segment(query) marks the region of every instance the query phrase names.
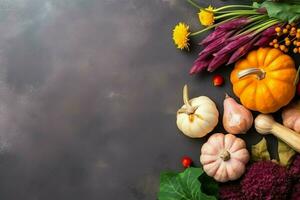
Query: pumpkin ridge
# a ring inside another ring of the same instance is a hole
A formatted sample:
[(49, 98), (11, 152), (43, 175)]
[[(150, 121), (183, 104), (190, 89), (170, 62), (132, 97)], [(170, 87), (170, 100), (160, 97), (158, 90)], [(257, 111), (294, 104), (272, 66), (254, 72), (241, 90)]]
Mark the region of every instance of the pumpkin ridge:
[(294, 80), (291, 79), (287, 80), (282, 80), (275, 76), (273, 77), (274, 76), (269, 77), (276, 81), (282, 82), (286, 84), (294, 84)]
[[(237, 82), (239, 82), (246, 81), (251, 82), (253, 81), (249, 78), (251, 77), (245, 77), (242, 79), (237, 79), (236, 83), (232, 83), (235, 84), (241, 85)], [(250, 84), (248, 83), (249, 84), (245, 84), (245, 86), (240, 90), (244, 90), (246, 88), (244, 87), (248, 87), (246, 86)]]
[(267, 72), (265, 73), (272, 72), (279, 71), (283, 70), (292, 69), (291, 67), (284, 67), (286, 68), (281, 68), (277, 69), (267, 70)]
[(278, 104), (278, 101), (277, 100), (273, 94), (268, 86), (268, 84), (264, 82), (261, 83), (264, 84), (272, 97), (275, 103)]
[[(274, 80), (285, 84), (290, 85), (292, 83), (287, 83), (287, 81), (281, 80), (275, 77), (270, 77)], [(293, 80), (292, 82), (294, 82)]]
[(276, 49), (270, 49), (265, 58), (264, 65), (263, 66), (267, 67), (271, 64), (269, 63), (272, 63), (274, 60), (267, 64), (266, 62), (268, 57), (272, 55), (269, 54), (277, 53), (278, 54), (277, 57), (282, 55), (282, 52), (280, 50)]
[(245, 85), (243, 89), (242, 89), (240, 94), (239, 97), (241, 97), (245, 91), (246, 89), (247, 88), (251, 85), (253, 84), (252, 80), (249, 84), (250, 85)]
[(255, 90), (256, 92), (257, 83), (254, 81), (252, 81), (249, 85), (248, 84), (242, 92), (241, 92), (239, 97), (241, 97), (245, 91), (246, 91), (248, 87), (254, 87), (253, 84), (255, 84)]
[(276, 63), (278, 59), (281, 59), (281, 57), (287, 57), (285, 56), (287, 55), (283, 54), (281, 55), (280, 55), (269, 63), (269, 64), (265, 66), (266, 65), (264, 65), (267, 70), (275, 61)]
[(258, 84), (259, 83), (255, 82), (255, 87), (254, 92), (255, 96), (254, 101), (254, 107), (257, 111), (257, 106), (258, 102), (256, 102), (260, 99), (258, 98), (257, 97), (258, 93), (257, 92)]

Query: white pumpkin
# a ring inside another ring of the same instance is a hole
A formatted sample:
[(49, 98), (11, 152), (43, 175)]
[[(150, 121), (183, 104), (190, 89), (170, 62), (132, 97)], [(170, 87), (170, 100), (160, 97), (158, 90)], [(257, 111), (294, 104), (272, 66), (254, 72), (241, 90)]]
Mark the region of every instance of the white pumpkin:
[(220, 182), (225, 182), (235, 180), (239, 178), (245, 171), (246, 165), (249, 160), (249, 154), (246, 148), (245, 142), (241, 139), (231, 134), (227, 134), (225, 135), (221, 133), (217, 133), (212, 135), (211, 135), (207, 142), (202, 146), (201, 150), (200, 161), (203, 166), (203, 170), (210, 176), (216, 180)]
[(183, 97), (184, 105), (178, 110), (177, 115), (177, 125), (180, 130), (187, 136), (193, 138), (199, 138), (203, 137), (213, 130), (218, 123), (219, 113), (215, 104), (211, 99), (205, 96), (202, 96), (189, 100), (188, 93), (188, 89), (186, 84), (183, 90)]

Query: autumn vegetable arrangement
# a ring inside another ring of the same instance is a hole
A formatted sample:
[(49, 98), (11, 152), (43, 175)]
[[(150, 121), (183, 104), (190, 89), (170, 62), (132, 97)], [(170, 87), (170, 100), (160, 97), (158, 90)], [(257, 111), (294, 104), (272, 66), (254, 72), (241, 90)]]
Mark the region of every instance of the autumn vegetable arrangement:
[[(205, 27), (193, 33), (186, 23), (181, 22), (176, 25), (173, 31), (173, 40), (177, 48), (183, 50), (190, 50), (190, 39), (206, 32), (210, 31), (207, 37), (198, 42), (203, 48), (189, 71), (191, 75), (204, 71), (213, 72), (222, 66), (234, 64), (230, 76), (234, 96), (224, 95), (222, 120), (219, 120), (220, 112), (212, 99), (206, 96), (195, 97), (190, 99), (187, 84), (183, 88), (183, 106), (177, 110), (177, 127), (184, 135), (193, 138), (201, 138), (205, 140), (200, 151), (199, 162), (193, 162), (187, 155), (182, 158), (182, 164), (185, 170), (179, 173), (173, 172), (161, 172), (158, 200), (179, 200), (183, 199), (196, 200), (204, 199), (245, 200), (300, 199), (300, 102), (293, 97), (300, 95), (299, 72), (291, 55), (300, 53), (300, 0), (270, 0), (255, 2), (248, 5), (228, 5), (217, 8), (210, 6), (206, 8), (202, 7), (193, 0), (186, 0), (196, 9), (200, 24)], [(240, 139), (239, 134), (248, 134), (252, 126), (262, 137), (261, 141), (247, 149), (247, 140)], [(268, 151), (268, 144), (264, 136), (272, 133), (278, 140), (278, 159), (272, 159)], [(213, 79), (214, 86), (222, 86), (225, 78), (216, 74)], [(214, 129), (218, 124), (222, 124), (226, 133), (213, 133)], [(271, 114), (281, 112), (282, 123), (275, 120)], [(201, 167), (194, 167), (199, 163)]]

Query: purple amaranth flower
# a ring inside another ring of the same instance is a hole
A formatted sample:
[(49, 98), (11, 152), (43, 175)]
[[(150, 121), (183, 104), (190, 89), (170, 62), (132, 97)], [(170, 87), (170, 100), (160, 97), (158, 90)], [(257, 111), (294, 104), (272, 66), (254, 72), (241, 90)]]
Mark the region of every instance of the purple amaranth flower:
[(253, 34), (249, 33), (251, 34), (242, 35), (237, 37), (235, 37), (235, 39), (230, 41), (227, 45), (214, 55), (216, 57), (218, 57), (224, 54), (228, 54), (231, 53), (241, 46), (247, 43), (253, 38)]
[(276, 33), (275, 28), (279, 25), (277, 24), (275, 25), (270, 27), (265, 30), (260, 34), (263, 36), (272, 36), (276, 35)]
[(204, 39), (198, 44), (205, 46), (209, 45), (210, 43), (220, 38), (221, 38), (227, 34), (227, 31), (226, 31), (222, 29), (216, 29), (211, 33)]
[(228, 63), (226, 64), (228, 65), (233, 63), (240, 59), (242, 57), (250, 51), (254, 46), (253, 44), (256, 42), (258, 37), (254, 37), (251, 41), (238, 48), (232, 55), (230, 58)]
[(217, 52), (223, 48), (227, 43), (228, 39), (228, 38), (235, 32), (231, 31), (229, 32), (228, 32), (222, 37), (218, 39), (217, 39), (211, 43), (199, 54), (199, 58), (202, 60), (203, 60), (212, 54)]
[(219, 199), (222, 200), (245, 200), (245, 198), (242, 192), (242, 189), (240, 184), (238, 183), (240, 182), (234, 182), (232, 183), (221, 184), (220, 186), (219, 193)]
[(211, 57), (205, 60), (201, 60), (200, 58), (196, 59), (191, 69), (190, 68), (190, 73), (189, 71), (190, 75), (192, 75), (198, 73), (205, 70), (209, 65), (210, 61), (211, 63), (212, 57)]
[(264, 36), (260, 38), (254, 45), (254, 46), (265, 47), (263, 46), (268, 46), (270, 41), (271, 41), (272, 38)]
[(245, 196), (247, 200), (266, 200), (277, 199), (275, 200), (287, 199), (288, 194), (290, 189), (290, 181), (289, 176), (285, 168), (271, 161), (263, 161), (261, 162), (257, 162), (251, 165), (245, 174), (243, 180), (241, 181), (242, 191)]
[(261, 33), (261, 37), (254, 45), (254, 46), (265, 47), (263, 46), (268, 46), (270, 41), (271, 41), (276, 34), (275, 27), (278, 25), (273, 25), (275, 26), (272, 26), (266, 29), (266, 30)]
[(217, 31), (218, 29), (223, 30), (224, 30), (228, 31), (238, 29), (236, 28), (240, 28), (246, 25), (251, 22), (251, 19), (245, 17), (241, 17), (241, 18), (234, 19), (227, 22), (223, 23), (217, 27)]
[(210, 72), (212, 72), (218, 68), (222, 65), (228, 62), (229, 58), (230, 58), (231, 54), (227, 53), (225, 54), (223, 54), (219, 56), (214, 56), (213, 60), (210, 63), (207, 70)]

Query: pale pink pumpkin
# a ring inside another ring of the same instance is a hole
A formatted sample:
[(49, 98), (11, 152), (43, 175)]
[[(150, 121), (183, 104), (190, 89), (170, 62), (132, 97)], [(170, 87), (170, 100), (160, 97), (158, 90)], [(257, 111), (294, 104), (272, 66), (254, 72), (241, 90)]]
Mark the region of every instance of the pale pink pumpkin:
[(283, 110), (282, 115), (283, 122), (284, 126), (288, 127), (288, 128), (292, 129), (297, 132), (300, 133), (300, 101), (297, 102), (288, 106)]
[(210, 176), (214, 178), (217, 181), (221, 182), (225, 182), (238, 179), (245, 171), (245, 166), (249, 160), (249, 155), (245, 142), (241, 139), (231, 134), (227, 134), (225, 135), (221, 133), (216, 133), (211, 136), (206, 143), (202, 146), (201, 150), (200, 161), (203, 166), (203, 170)]

